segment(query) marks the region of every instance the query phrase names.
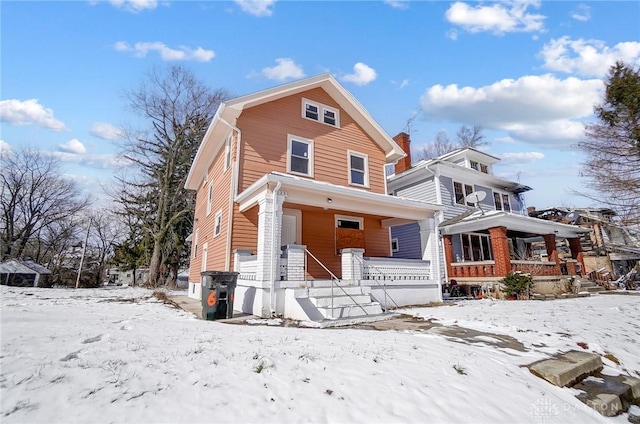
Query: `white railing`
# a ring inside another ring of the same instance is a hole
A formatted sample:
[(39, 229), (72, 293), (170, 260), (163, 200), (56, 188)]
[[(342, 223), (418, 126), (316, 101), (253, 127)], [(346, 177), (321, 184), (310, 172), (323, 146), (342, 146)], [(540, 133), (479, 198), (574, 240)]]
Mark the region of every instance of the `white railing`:
[(239, 268), (239, 274), (238, 278), (246, 280), (256, 280), (257, 270), (257, 256), (253, 255), (249, 256), (238, 256)]
[(388, 258), (364, 258), (363, 265), (363, 279), (368, 280), (419, 280), (430, 279), (430, 262), (419, 260)]

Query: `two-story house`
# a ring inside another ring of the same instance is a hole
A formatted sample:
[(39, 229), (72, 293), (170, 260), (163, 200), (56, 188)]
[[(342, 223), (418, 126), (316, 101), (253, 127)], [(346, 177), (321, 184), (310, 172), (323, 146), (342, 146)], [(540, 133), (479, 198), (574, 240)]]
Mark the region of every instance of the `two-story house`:
[(316, 321), (361, 315), (376, 315), (390, 306), (438, 301), (441, 296), (432, 258), (422, 257), (411, 260), (392, 259), (390, 229), (394, 226), (413, 222), (432, 230), (424, 236), (433, 243), (436, 239), (434, 214), (442, 208), (428, 201), (388, 196), (385, 166), (404, 157), (405, 153), (348, 91), (327, 73), (233, 99), (220, 106), (202, 141), (189, 173), (185, 188), (197, 191), (189, 281), (189, 296), (201, 298), (201, 272), (210, 270), (239, 272), (234, 309), (264, 317), (275, 316)]
[[(444, 284), (454, 283), (463, 286), (465, 294), (475, 294), (483, 288), (490, 288), (497, 292), (497, 282), (511, 271), (521, 271), (533, 274), (540, 283), (544, 280), (555, 282), (565, 269), (568, 274), (574, 275), (584, 268), (583, 257), (579, 241), (580, 235), (590, 230), (574, 226), (535, 219), (528, 216), (524, 206), (522, 194), (532, 189), (524, 185), (497, 177), (493, 172), (493, 166), (501, 159), (471, 148), (458, 149), (434, 159), (422, 160), (412, 165), (410, 157), (410, 141), (407, 133), (400, 133), (394, 139), (407, 151), (407, 156), (396, 164), (395, 173), (388, 178), (389, 194), (423, 200), (442, 205), (445, 209), (436, 214), (438, 229), (442, 239), (438, 249)], [(434, 254), (428, 251), (418, 222), (392, 228), (393, 256), (401, 258), (418, 258)], [(556, 238), (568, 239), (572, 256), (565, 265), (560, 263), (556, 247)], [(537, 255), (531, 248), (531, 242), (542, 239), (546, 248), (545, 255)]]

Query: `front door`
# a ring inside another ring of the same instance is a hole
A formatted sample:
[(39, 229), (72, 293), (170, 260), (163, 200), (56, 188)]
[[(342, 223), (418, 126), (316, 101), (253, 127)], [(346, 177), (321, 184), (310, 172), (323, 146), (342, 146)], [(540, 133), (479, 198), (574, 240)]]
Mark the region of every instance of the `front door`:
[(301, 211), (292, 209), (283, 209), (282, 224), (281, 245), (296, 244), (301, 244)]

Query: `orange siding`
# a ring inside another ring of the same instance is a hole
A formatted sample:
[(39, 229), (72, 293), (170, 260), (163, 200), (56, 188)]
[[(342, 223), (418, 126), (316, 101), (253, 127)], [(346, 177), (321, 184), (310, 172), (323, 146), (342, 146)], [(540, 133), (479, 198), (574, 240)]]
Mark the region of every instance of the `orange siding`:
[[(243, 150), (240, 171), (240, 192), (268, 172), (276, 171), (285, 173), (287, 168), (287, 138), (288, 134), (314, 140), (314, 179), (348, 187), (348, 150), (368, 155), (370, 191), (385, 194), (384, 185), (385, 178), (383, 167), (385, 160), (385, 154), (379, 147), (335, 102), (324, 90), (318, 88), (309, 91), (245, 110), (240, 117), (237, 124), (242, 131)], [(302, 118), (302, 97), (340, 110), (340, 128)]]
[[(232, 233), (232, 254), (234, 249), (251, 249), (255, 255), (256, 254), (258, 233), (257, 229), (258, 225), (258, 213), (259, 207), (256, 206), (243, 213), (239, 212), (237, 204), (234, 204), (233, 232)], [(233, 263), (233, 258), (232, 256), (230, 266), (232, 267)]]

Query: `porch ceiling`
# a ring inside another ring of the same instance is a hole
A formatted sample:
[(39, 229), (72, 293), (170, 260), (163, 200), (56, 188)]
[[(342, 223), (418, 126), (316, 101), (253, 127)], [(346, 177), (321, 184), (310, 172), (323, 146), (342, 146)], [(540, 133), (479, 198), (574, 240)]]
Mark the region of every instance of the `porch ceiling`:
[(370, 192), (362, 190), (293, 176), (275, 172), (266, 174), (236, 197), (240, 211), (245, 211), (256, 205), (264, 195), (274, 189), (277, 183), (281, 183), (279, 191), (286, 193), (286, 202), (328, 209), (332, 209), (379, 216), (389, 218), (383, 221), (388, 225), (397, 225), (403, 223), (423, 220), (432, 217), (436, 211), (442, 210), (442, 206), (426, 202)]
[(498, 211), (491, 211), (483, 214), (477, 212), (454, 223), (441, 226), (440, 230), (442, 234), (455, 234), (471, 232), (477, 232), (494, 227), (505, 227), (509, 230), (532, 235), (537, 235), (554, 234), (558, 237), (563, 238), (577, 238), (582, 234), (590, 232), (590, 229), (577, 226), (559, 223), (551, 221)]

